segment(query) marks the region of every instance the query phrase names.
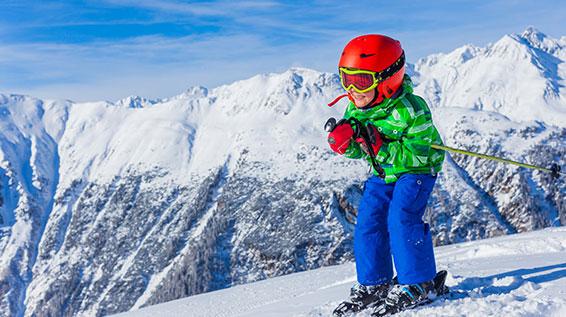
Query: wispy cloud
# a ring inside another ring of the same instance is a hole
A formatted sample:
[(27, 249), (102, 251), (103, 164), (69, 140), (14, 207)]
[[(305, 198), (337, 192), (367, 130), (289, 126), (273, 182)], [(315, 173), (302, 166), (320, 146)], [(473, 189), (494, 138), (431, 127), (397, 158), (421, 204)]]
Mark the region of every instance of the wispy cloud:
[[(69, 98), (75, 100), (104, 99), (115, 100), (128, 95), (141, 95), (155, 98), (175, 95), (192, 85), (200, 85), (215, 86), (264, 72), (281, 71), (293, 65), (304, 66), (301, 45), (274, 46), (266, 44), (262, 38), (252, 34), (239, 34), (235, 35), (218, 35), (206, 37), (190, 36), (179, 38), (171, 38), (159, 36), (149, 36), (119, 41), (72, 44), (20, 44), (0, 46), (0, 73), (17, 73), (17, 79), (0, 78), (0, 86), (4, 91), (7, 87), (13, 92), (27, 93), (50, 98)], [(72, 88), (62, 95), (65, 86)], [(336, 51), (328, 55), (335, 56)], [(25, 85), (25, 90), (20, 89)]]
[(198, 2), (188, 2), (169, 0), (105, 0), (106, 3), (122, 6), (155, 10), (174, 15), (184, 14), (188, 14), (196, 16), (215, 16), (220, 17), (235, 16), (246, 10), (259, 10), (272, 9), (280, 6), (280, 3), (273, 1), (220, 1)]

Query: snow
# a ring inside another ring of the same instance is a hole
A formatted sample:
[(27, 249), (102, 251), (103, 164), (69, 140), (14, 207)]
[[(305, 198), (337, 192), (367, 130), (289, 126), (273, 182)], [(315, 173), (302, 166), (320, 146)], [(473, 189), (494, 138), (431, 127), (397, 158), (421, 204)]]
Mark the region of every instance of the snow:
[(531, 27), (520, 34), (506, 35), (496, 42), (483, 48), (467, 45), (447, 54), (435, 54), (419, 60), (414, 66), (415, 77), (419, 84), (415, 91), (422, 96), (434, 107), (461, 107), (498, 112), (516, 121), (538, 120), (560, 126), (566, 125), (566, 114), (564, 82), (566, 75), (566, 66), (564, 62), (566, 55), (566, 47), (561, 41), (550, 38)]
[[(395, 316), (562, 316), (566, 309), (566, 228), (562, 227), (440, 247), (435, 249), (438, 269), (446, 269), (449, 273), (447, 284), (453, 293), (450, 297), (437, 300), (430, 305), (401, 313)], [(334, 307), (347, 296), (349, 288), (355, 281), (355, 269), (352, 263), (297, 273), (190, 297), (115, 315), (119, 317), (170, 316), (218, 317), (223, 316), (282, 316), (330, 316)], [(356, 316), (369, 317), (369, 312), (361, 312)]]
[[(197, 224), (190, 233), (190, 239), (198, 239), (199, 236), (203, 234), (205, 228), (209, 223), (214, 215), (214, 211), (217, 207), (218, 204), (216, 200), (222, 191), (222, 184), (214, 190), (213, 196), (209, 205), (205, 207), (205, 211), (203, 216), (199, 220)], [(141, 295), (133, 306), (134, 309), (138, 308), (150, 298), (151, 292), (158, 284), (163, 282), (163, 280), (169, 272), (177, 263), (174, 262), (169, 265), (161, 272), (153, 276), (149, 282), (145, 292)], [(189, 243), (185, 247), (186, 250), (189, 246)]]
[[(170, 98), (155, 101), (134, 95), (118, 101), (77, 103), (66, 100), (41, 100), (28, 96), (0, 94), (0, 228), (0, 311), (13, 315), (107, 314), (222, 287), (351, 260), (351, 227), (343, 213), (353, 213), (368, 169), (365, 162), (344, 159), (330, 152), (322, 126), (328, 117), (341, 117), (346, 98), (331, 109), (325, 105), (343, 92), (336, 75), (303, 68), (293, 68), (280, 74), (263, 74), (212, 89), (196, 86)], [(565, 166), (566, 132), (564, 84), (566, 36), (557, 41), (530, 28), (521, 35), (508, 35), (484, 49), (468, 45), (449, 53), (431, 56), (409, 67), (419, 83), (415, 91), (427, 99), (433, 108), (434, 120), (446, 145), (540, 165), (552, 162)], [(525, 231), (566, 223), (563, 200), (566, 189), (563, 178), (553, 182), (547, 174), (456, 155), (448, 157), (433, 194), (428, 219), (434, 231), (435, 243), (444, 244)], [(490, 258), (495, 254), (513, 256), (516, 249), (496, 245), (467, 250), (460, 258)], [(524, 245), (547, 253), (551, 251), (525, 240)], [(319, 287), (333, 290), (342, 279)], [(544, 247), (554, 248), (557, 241), (551, 240)], [(12, 292), (1, 293), (5, 284)], [(342, 280), (351, 280), (351, 271)]]

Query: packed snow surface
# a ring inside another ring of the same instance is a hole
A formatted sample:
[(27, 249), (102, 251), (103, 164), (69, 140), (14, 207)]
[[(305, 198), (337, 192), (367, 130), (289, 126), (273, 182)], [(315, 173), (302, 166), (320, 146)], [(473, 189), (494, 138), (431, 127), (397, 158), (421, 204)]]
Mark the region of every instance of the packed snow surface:
[[(431, 304), (398, 314), (399, 317), (406, 316), (566, 316), (566, 228), (560, 227), (532, 232), (445, 246), (436, 248), (437, 267), (448, 271), (447, 284), (452, 292), (450, 297), (439, 299)], [(288, 275), (194, 296), (117, 315), (122, 317), (185, 316), (250, 316), (330, 316), (335, 306), (347, 296), (350, 287), (355, 281), (355, 267), (352, 263)], [(356, 316), (363, 317), (370, 316), (370, 312), (361, 312)]]

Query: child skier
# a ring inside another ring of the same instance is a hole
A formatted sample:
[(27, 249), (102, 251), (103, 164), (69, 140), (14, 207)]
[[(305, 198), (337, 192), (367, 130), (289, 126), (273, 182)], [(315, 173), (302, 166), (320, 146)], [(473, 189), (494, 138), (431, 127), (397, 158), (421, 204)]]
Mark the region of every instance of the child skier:
[[(342, 120), (332, 126), (328, 141), (332, 150), (349, 158), (366, 158), (373, 167), (373, 175), (365, 183), (363, 197), (359, 206), (354, 238), (354, 247), (357, 275), (357, 282), (351, 289), (349, 299), (341, 303), (334, 311), (334, 316), (342, 316), (368, 308), (373, 307), (372, 317), (392, 314), (427, 302), (429, 295), (435, 292), (434, 278), (436, 271), (430, 228), (422, 219), (426, 206), (444, 159), (444, 151), (431, 148), (431, 144), (443, 145), (440, 136), (432, 122), (431, 113), (425, 101), (413, 93), (411, 80), (405, 73), (405, 62), (404, 53), (399, 42), (389, 37), (375, 34), (361, 36), (353, 39), (345, 46), (339, 62), (339, 70), (341, 83), (350, 101)], [(393, 257), (398, 279), (393, 281)]]

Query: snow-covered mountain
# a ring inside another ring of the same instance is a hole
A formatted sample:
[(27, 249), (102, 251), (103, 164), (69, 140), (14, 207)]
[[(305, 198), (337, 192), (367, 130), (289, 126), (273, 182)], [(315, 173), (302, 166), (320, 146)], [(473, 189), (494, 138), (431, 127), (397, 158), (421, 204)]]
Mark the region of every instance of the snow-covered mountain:
[[(562, 227), (484, 240), (437, 247), (435, 251), (439, 269), (448, 270), (447, 284), (452, 292), (450, 296), (440, 299), (427, 306), (400, 313), (395, 316), (473, 316), (477, 317), (492, 316), (539, 316), (558, 317), (566, 315), (566, 262), (566, 229)], [(350, 287), (355, 283), (355, 269), (353, 262), (284, 276), (190, 297), (117, 315), (116, 317), (188, 316), (201, 317), (235, 316), (250, 317), (314, 317), (331, 316), (333, 309), (348, 296)], [(363, 311), (357, 317), (369, 317), (371, 312)]]
[(498, 112), (515, 121), (527, 121), (538, 120), (561, 126), (566, 125), (566, 96), (564, 91), (566, 68), (566, 36), (555, 40), (531, 27), (520, 34), (506, 35), (497, 42), (486, 47), (476, 47), (468, 44), (449, 53), (432, 55), (418, 61), (414, 67), (414, 77), (419, 83), (418, 93), (429, 100), (433, 106), (450, 107), (461, 107)]
[[(279, 275), (347, 262), (352, 259), (352, 224), (368, 167), (362, 162), (337, 157), (328, 148), (322, 126), (328, 117), (341, 115), (343, 104), (329, 109), (325, 104), (341, 92), (336, 75), (296, 68), (283, 73), (260, 75), (213, 89), (194, 87), (177, 96), (157, 101), (133, 96), (117, 102), (74, 103), (70, 101), (45, 101), (25, 96), (0, 94), (0, 316), (105, 315)], [(487, 61), (493, 47), (508, 45), (510, 49), (501, 51), (498, 60), (512, 64), (529, 63), (539, 71), (530, 73), (533, 84), (508, 99), (508, 94), (492, 95), (503, 106), (492, 109), (477, 106), (471, 98), (445, 103), (444, 99), (465, 94), (474, 69), (483, 75), (483, 83), (498, 85), (517, 84), (516, 73), (489, 72), (478, 66), (468, 69), (469, 59), (456, 63), (451, 54), (429, 57), (412, 67), (419, 91), (433, 105), (434, 119), (447, 145), (546, 166), (553, 162), (563, 165), (566, 152), (566, 122), (560, 120), (566, 108), (564, 96), (564, 44), (529, 29), (522, 35), (507, 36), (486, 49), (478, 49), (474, 56)], [(543, 173), (454, 154), (447, 159), (425, 217), (433, 224), (435, 244), (441, 245), (566, 224), (565, 182)], [(539, 117), (530, 104), (516, 102), (521, 95), (544, 96), (546, 89), (537, 82), (556, 81), (556, 98), (537, 98), (537, 107), (552, 115)], [(454, 77), (449, 89), (429, 90), (430, 84), (448, 78), (452, 72), (467, 75)], [(535, 55), (541, 52), (555, 64), (554, 74), (540, 68)], [(517, 46), (532, 58), (514, 60)], [(450, 60), (450, 68), (434, 67)], [(514, 118), (509, 108), (522, 115)]]

